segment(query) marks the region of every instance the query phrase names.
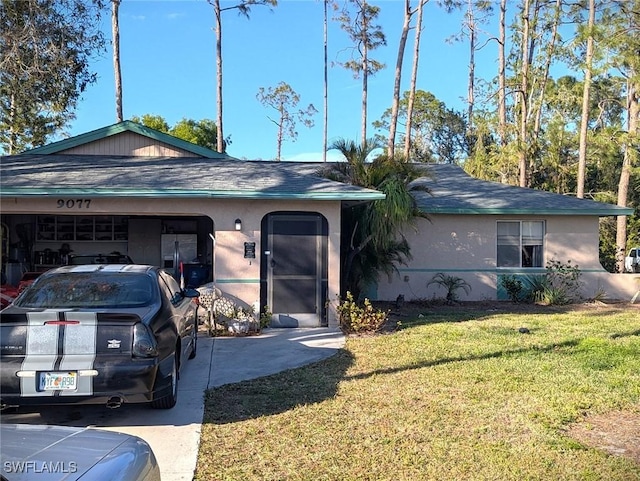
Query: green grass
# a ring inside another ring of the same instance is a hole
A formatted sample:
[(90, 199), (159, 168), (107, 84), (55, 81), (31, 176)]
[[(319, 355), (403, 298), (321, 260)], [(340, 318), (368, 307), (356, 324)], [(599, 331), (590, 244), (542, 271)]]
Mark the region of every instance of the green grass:
[[(261, 379), (221, 387), (208, 392), (196, 480), (372, 480), (606, 480), (615, 481), (640, 480), (640, 466), (630, 460), (584, 446), (564, 434), (564, 427), (588, 413), (600, 413), (616, 409), (635, 408), (640, 404), (640, 317), (637, 310), (609, 312), (605, 310), (524, 314), (482, 312), (465, 309), (452, 309), (404, 322), (400, 330), (392, 334), (349, 338), (343, 351), (325, 361)], [(528, 327), (530, 334), (519, 334), (518, 327)]]

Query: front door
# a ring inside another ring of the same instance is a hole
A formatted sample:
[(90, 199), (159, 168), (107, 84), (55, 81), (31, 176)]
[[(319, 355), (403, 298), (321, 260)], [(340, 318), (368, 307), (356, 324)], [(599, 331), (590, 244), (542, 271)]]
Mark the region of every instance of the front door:
[(262, 256), (264, 291), (265, 300), (272, 313), (272, 327), (314, 327), (322, 325), (325, 318), (326, 284), (326, 238), (326, 221), (321, 215), (312, 213), (279, 213), (266, 216), (267, 229), (263, 230), (266, 234)]

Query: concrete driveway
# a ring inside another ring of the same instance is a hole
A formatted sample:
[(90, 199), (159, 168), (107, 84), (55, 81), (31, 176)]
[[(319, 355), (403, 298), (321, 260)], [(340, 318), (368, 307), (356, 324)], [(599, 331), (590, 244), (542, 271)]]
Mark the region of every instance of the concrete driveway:
[(344, 346), (344, 337), (339, 330), (332, 328), (310, 328), (306, 329), (266, 329), (260, 336), (211, 338), (203, 335), (199, 338), (197, 357), (187, 363), (181, 374), (177, 406), (170, 410), (153, 410), (147, 406), (125, 405), (118, 409), (111, 410), (101, 406), (67, 406), (31, 408), (21, 408), (15, 413), (2, 414), (1, 421), (9, 423), (54, 424), (72, 426), (92, 426), (109, 430), (123, 432), (141, 437), (150, 444), (158, 460), (163, 480), (191, 481), (195, 472), (204, 408), (204, 392), (209, 388), (269, 375), (315, 362), (331, 356)]

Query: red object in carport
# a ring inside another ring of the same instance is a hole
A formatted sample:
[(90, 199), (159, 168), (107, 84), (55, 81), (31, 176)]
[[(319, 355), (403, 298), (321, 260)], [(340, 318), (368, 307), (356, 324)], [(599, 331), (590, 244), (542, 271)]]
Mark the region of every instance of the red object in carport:
[(0, 308), (3, 309), (9, 305), (17, 296), (19, 292), (17, 287), (8, 284), (0, 285)]
[(17, 287), (9, 284), (4, 284), (0, 286), (0, 309), (4, 309), (6, 307), (26, 288), (34, 282), (36, 278), (40, 276), (43, 272), (24, 272)]
[(34, 271), (32, 272), (25, 272), (19, 282), (17, 288), (19, 294), (27, 287), (33, 283), (43, 272)]

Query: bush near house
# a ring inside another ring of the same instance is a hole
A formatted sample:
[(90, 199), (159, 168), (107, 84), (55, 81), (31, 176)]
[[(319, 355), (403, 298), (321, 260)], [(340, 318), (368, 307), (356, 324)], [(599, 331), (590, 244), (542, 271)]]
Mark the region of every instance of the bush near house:
[(580, 293), (582, 286), (580, 279), (582, 274), (578, 265), (573, 265), (570, 259), (565, 263), (552, 259), (547, 264), (545, 273), (522, 276), (510, 275), (499, 276), (499, 283), (505, 290), (510, 300), (514, 302), (534, 302), (546, 305), (564, 305), (578, 302), (582, 300)]
[(462, 278), (441, 273), (436, 273), (426, 285), (428, 287), (433, 284), (435, 284), (446, 289), (446, 301), (450, 304), (459, 301), (458, 291), (463, 290), (468, 295), (471, 290), (471, 286)]
[(339, 302), (337, 309), (339, 316), (339, 321), (341, 329), (346, 333), (376, 332), (382, 329), (388, 319), (388, 313), (379, 309), (375, 309), (368, 298), (364, 299), (363, 305), (359, 305), (354, 299), (352, 294), (348, 290), (345, 300)]

